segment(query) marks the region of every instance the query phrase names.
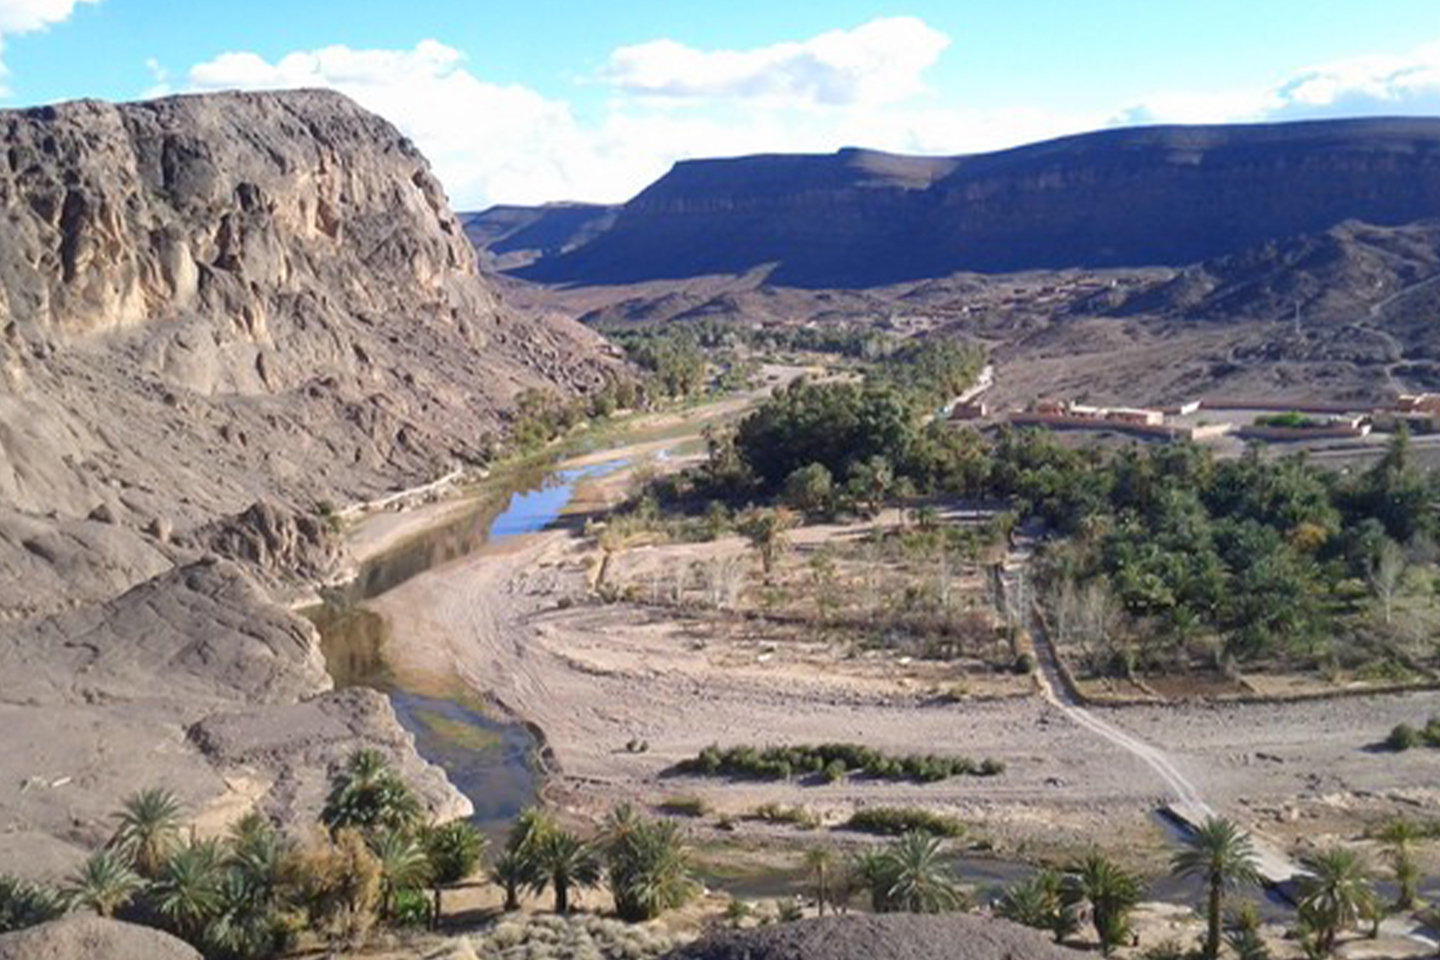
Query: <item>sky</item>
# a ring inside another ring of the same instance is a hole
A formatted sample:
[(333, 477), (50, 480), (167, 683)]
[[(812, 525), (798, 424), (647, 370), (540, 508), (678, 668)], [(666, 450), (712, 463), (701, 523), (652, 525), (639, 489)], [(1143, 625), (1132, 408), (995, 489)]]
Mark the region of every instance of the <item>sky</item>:
[(828, 152), (850, 145), (925, 155), (976, 152), (1105, 127), (1149, 123), (1256, 122), (1359, 115), (1440, 114), (1440, 1), (1424, 0), (917, 0), (905, 3), (816, 0), (583, 0), (0, 0), (0, 107), (20, 107), (83, 97), (122, 100), (233, 88), (333, 87), (389, 119), (425, 151), (457, 209), (570, 200), (617, 203), (634, 195), (683, 158), (771, 152)]

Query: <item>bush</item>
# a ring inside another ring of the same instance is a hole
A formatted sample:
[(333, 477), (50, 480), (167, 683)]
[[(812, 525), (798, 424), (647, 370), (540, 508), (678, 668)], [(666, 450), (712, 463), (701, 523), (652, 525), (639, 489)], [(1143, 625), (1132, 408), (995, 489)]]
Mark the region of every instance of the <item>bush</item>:
[(858, 809), (845, 824), (847, 829), (876, 834), (897, 836), (913, 832), (919, 832), (946, 838), (957, 838), (965, 833), (965, 825), (957, 818), (919, 808), (873, 807)]
[(756, 807), (751, 818), (767, 822), (793, 825), (802, 830), (810, 830), (818, 828), (821, 823), (819, 816), (803, 805), (787, 806), (772, 802), (767, 802)]
[(1409, 724), (1401, 723), (1394, 727), (1386, 741), (1386, 746), (1393, 751), (1402, 752), (1420, 746), (1422, 742), (1421, 733)]

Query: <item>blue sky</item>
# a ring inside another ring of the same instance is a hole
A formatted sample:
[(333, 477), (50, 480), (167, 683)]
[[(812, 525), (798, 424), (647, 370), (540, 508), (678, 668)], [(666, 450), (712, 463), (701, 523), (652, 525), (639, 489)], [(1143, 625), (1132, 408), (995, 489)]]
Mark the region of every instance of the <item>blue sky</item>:
[(427, 0), (328, 0), (0, 0), (1, 105), (20, 106), (85, 96), (124, 100), (194, 90), (321, 85), (337, 87), (396, 123), (429, 154), (458, 208), (494, 203), (626, 199), (682, 157), (863, 146), (924, 153), (967, 152), (1121, 123), (1249, 121), (1380, 113), (1440, 113), (1440, 5), (1434, 0), (1164, 0), (1057, 0), (780, 3), (737, 0), (728, 3)]

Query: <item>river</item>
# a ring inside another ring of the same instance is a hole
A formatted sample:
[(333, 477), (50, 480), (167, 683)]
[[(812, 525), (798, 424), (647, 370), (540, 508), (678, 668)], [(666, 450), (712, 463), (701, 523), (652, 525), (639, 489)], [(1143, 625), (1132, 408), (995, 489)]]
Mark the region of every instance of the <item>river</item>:
[(474, 804), (473, 822), (488, 834), (499, 834), (524, 807), (534, 802), (540, 783), (536, 738), (526, 726), (493, 717), (479, 696), (460, 691), (452, 698), (439, 698), (403, 688), (386, 666), (385, 651), (392, 638), (385, 621), (363, 604), (427, 571), (469, 555), (487, 543), (541, 531), (556, 523), (573, 500), (578, 484), (620, 470), (629, 461), (618, 459), (584, 467), (565, 469), (549, 466), (515, 472), (474, 498), (474, 508), (425, 531), (365, 563), (352, 582), (327, 594), (323, 605), (305, 612), (319, 630), (329, 671), (337, 687), (368, 686), (388, 694), (402, 726), (414, 736), (418, 754), (443, 768), (451, 782)]

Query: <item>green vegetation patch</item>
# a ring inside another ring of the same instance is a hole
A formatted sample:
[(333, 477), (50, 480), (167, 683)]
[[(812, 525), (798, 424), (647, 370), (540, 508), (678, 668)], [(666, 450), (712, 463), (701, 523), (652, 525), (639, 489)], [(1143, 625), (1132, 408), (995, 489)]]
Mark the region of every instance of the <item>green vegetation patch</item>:
[(421, 710), (415, 715), (427, 728), (446, 741), (461, 748), (478, 752), (494, 750), (501, 746), (502, 738), (498, 732), (490, 730), (447, 717), (437, 712)]
[(890, 756), (876, 749), (856, 744), (831, 743), (827, 744), (759, 748), (744, 746), (723, 749), (716, 745), (708, 746), (694, 758), (681, 763), (678, 768), (681, 772), (705, 776), (747, 777), (761, 779), (787, 779), (796, 775), (818, 775), (828, 782), (835, 782), (849, 774), (862, 774), (879, 779), (933, 782), (964, 775), (993, 776), (1004, 772), (1004, 763), (990, 758), (979, 762), (965, 757), (949, 757), (930, 754), (922, 755)]
[(845, 824), (846, 829), (869, 833), (896, 836), (917, 832), (945, 838), (957, 838), (965, 834), (965, 825), (957, 818), (920, 808), (898, 807), (870, 807), (857, 810)]
[(1392, 751), (1401, 752), (1420, 747), (1440, 748), (1440, 716), (1431, 716), (1423, 727), (1417, 728), (1409, 724), (1402, 723), (1395, 726), (1384, 744)]

